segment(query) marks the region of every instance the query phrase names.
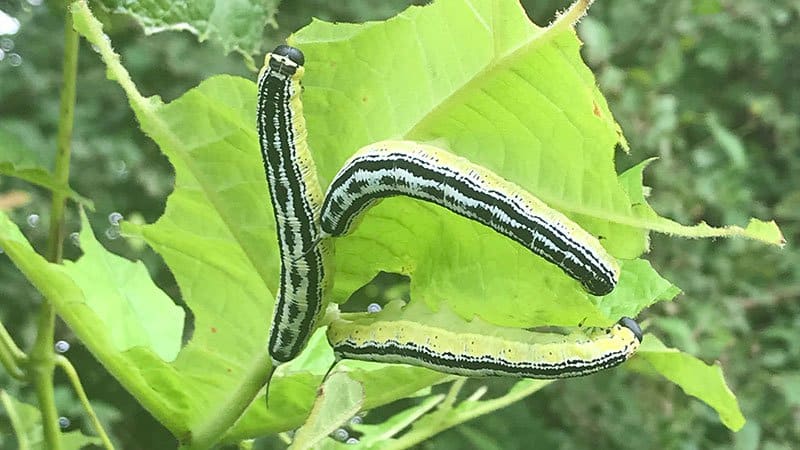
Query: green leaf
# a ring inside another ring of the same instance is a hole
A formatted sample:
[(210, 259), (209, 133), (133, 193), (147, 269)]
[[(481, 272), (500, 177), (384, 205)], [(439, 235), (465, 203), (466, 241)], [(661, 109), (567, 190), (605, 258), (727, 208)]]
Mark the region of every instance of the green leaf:
[(60, 193), (93, 210), (93, 203), (73, 190), (68, 186), (63, 186), (55, 181), (51, 173), (44, 167), (45, 163), (39, 153), (32, 151), (16, 134), (0, 127), (0, 175), (10, 176), (18, 178), (45, 188), (51, 191)]
[(659, 301), (667, 301), (672, 299), (682, 291), (663, 278), (654, 270), (649, 262), (641, 259), (622, 262), (621, 267), (620, 283), (617, 288), (609, 294), (599, 299), (598, 306), (604, 316), (612, 318), (627, 317), (634, 317), (642, 310)]
[(305, 424), (296, 433), (290, 449), (298, 450), (314, 448), (317, 443), (325, 438), (359, 412), (363, 404), (364, 394), (363, 386), (343, 372), (332, 373), (322, 386), (318, 397)]
[(81, 218), (80, 246), (85, 256), (75, 262), (65, 261), (64, 271), (80, 289), (86, 292), (91, 291), (93, 295), (86, 297), (86, 305), (110, 330), (110, 343), (119, 353), (135, 347), (145, 347), (151, 349), (157, 356), (166, 361), (174, 361), (180, 349), (185, 311), (172, 302), (169, 297), (152, 283), (146, 267), (140, 262), (134, 263), (106, 251), (96, 239), (83, 212)]
[(169, 30), (188, 31), (196, 35), (201, 42), (211, 39), (220, 43), (227, 53), (234, 50), (248, 56), (261, 52), (263, 27), (267, 24), (276, 25), (274, 18), (280, 0), (216, 0), (202, 1), (182, 0), (166, 2), (151, 0), (130, 1), (126, 0), (98, 0), (109, 12), (128, 14), (141, 24), (147, 35)]
[(686, 394), (696, 397), (716, 410), (723, 424), (733, 431), (737, 431), (741, 429), (745, 422), (737, 401), (734, 395), (726, 384), (721, 367), (717, 365), (708, 365), (695, 357), (672, 348), (667, 347), (653, 335), (648, 334), (644, 339), (636, 357), (646, 360), (659, 373), (682, 388)]
[[(288, 39), (306, 53), (304, 104), (311, 146), (324, 185), (356, 149), (386, 138), (434, 141), (516, 183), (571, 217), (592, 233), (603, 237), (602, 244), (617, 258), (637, 258), (646, 248), (646, 237), (650, 230), (693, 236), (742, 235), (775, 243), (782, 239), (775, 225), (758, 222), (746, 230), (683, 226), (658, 216), (645, 202), (640, 184), (631, 187), (634, 171), (621, 180), (614, 171), (614, 146), (626, 144), (592, 75), (580, 58), (580, 43), (569, 26), (561, 21), (546, 29), (533, 25), (515, 1), (488, 0), (436, 2), (426, 7), (413, 7), (385, 22), (360, 25), (337, 25), (316, 21)], [(411, 298), (435, 306), (443, 301), (464, 317), (478, 316), (497, 325), (534, 326), (549, 323), (568, 325), (577, 316), (588, 317), (590, 324), (609, 320), (597, 315), (593, 299), (558, 270), (496, 233), (443, 209), (408, 198), (390, 198), (370, 210), (355, 233), (336, 241), (337, 274), (334, 297), (341, 301), (381, 270), (411, 275)], [(649, 304), (657, 298), (637, 299), (619, 294), (612, 302)], [(655, 278), (639, 271), (625, 283), (651, 281)], [(653, 288), (637, 286), (620, 292), (649, 291)]]

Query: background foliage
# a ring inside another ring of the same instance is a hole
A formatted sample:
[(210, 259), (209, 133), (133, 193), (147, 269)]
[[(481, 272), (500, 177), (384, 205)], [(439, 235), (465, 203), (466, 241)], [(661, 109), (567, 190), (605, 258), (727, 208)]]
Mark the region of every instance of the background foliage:
[[(660, 213), (686, 223), (743, 224), (747, 217), (777, 218), (790, 245), (782, 252), (743, 240), (709, 241), (669, 239), (656, 235), (649, 259), (658, 270), (687, 293), (676, 302), (658, 305), (650, 313), (661, 318), (653, 325), (667, 342), (710, 361), (718, 356), (750, 422), (735, 436), (721, 426), (715, 413), (666, 383), (617, 371), (550, 386), (524, 402), (441, 435), (427, 445), (443, 448), (524, 448), (533, 438), (559, 448), (611, 447), (790, 448), (800, 440), (797, 416), (800, 409), (800, 351), (792, 330), (800, 324), (798, 309), (800, 255), (790, 247), (798, 234), (800, 187), (792, 175), (800, 162), (800, 95), (793, 87), (799, 84), (800, 37), (795, 33), (800, 7), (790, 0), (639, 2), (636, 10), (624, 1), (600, 0), (578, 29), (586, 44), (583, 51), (632, 147), (633, 156), (618, 158), (620, 171), (647, 156), (661, 157), (646, 173), (646, 184), (655, 187), (651, 202)], [(91, 193), (97, 209), (93, 223), (102, 223), (111, 211), (124, 211), (128, 219), (154, 221), (163, 211), (163, 200), (172, 185), (171, 170), (152, 142), (131, 126), (134, 118), (118, 86), (105, 79), (105, 69), (82, 42), (72, 185), (78, 192)], [(23, 58), (21, 66), (0, 60), (0, 132), (15, 136), (44, 161), (52, 155), (58, 104), (60, 27), (63, 12), (56, 7), (15, 4), (2, 8), (22, 20), (20, 32), (13, 36), (13, 50)], [(224, 57), (212, 40), (201, 46), (187, 33), (158, 34), (145, 39), (134, 21), (112, 14), (108, 31), (142, 92), (160, 94), (167, 102), (214, 73), (230, 73), (253, 77), (239, 56)], [(69, 353), (121, 448), (155, 448), (172, 437), (131, 399), (78, 344)], [(315, 16), (331, 20), (383, 19), (407, 7), (406, 2), (383, 2), (377, 11), (366, 0), (329, 7), (328, 2), (286, 2), (275, 17), (279, 28), (268, 31), (263, 47), (267, 49)], [(34, 292), (9, 262), (0, 260), (0, 318), (23, 345), (33, 337)], [(177, 298), (175, 282), (152, 251), (115, 238), (112, 228), (102, 244), (124, 255), (144, 260), (160, 286)], [(526, 5), (534, 21), (546, 24), (563, 2), (539, 0)], [(40, 214), (46, 224), (46, 193), (35, 190), (33, 202), (17, 213), (16, 222), (24, 225), (29, 214)], [(75, 417), (72, 427), (82, 427), (80, 408), (67, 388), (58, 391), (62, 413)], [(45, 226), (27, 226), (27, 237), (42, 246)], [(27, 185), (3, 177), (0, 189), (30, 189)], [(492, 381), (489, 385), (500, 390), (505, 381)], [(61, 337), (70, 341), (69, 331), (62, 327)], [(24, 389), (16, 397), (31, 400)], [(374, 411), (375, 421), (387, 411)], [(77, 230), (77, 216), (70, 223)]]

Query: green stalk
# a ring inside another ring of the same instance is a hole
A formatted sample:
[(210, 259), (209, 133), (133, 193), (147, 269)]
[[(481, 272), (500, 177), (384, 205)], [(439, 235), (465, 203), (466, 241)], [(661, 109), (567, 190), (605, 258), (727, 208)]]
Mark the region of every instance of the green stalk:
[[(53, 346), (55, 321), (55, 308), (44, 298), (40, 310), (36, 340), (30, 353), (30, 373), (32, 377), (42, 417), (46, 447), (51, 450), (61, 450), (60, 430), (58, 424), (58, 415), (54, 400), (53, 377), (55, 363)], [(64, 50), (60, 108), (54, 176), (55, 182), (62, 186), (68, 186), (69, 170), (76, 89), (78, 46), (78, 35), (73, 28), (72, 17), (69, 11), (65, 11)], [(65, 199), (64, 190), (53, 191), (47, 254), (48, 260), (54, 263), (61, 263), (64, 232), (64, 221)]]
[(540, 380), (527, 380), (517, 383), (505, 396), (495, 399), (475, 403), (468, 408), (459, 409), (458, 406), (454, 409), (448, 408), (437, 410), (438, 420), (432, 420), (413, 428), (398, 439), (382, 447), (388, 450), (397, 450), (410, 448), (445, 430), (472, 419), (505, 407), (534, 393), (551, 382)]
[(181, 438), (179, 450), (202, 450), (210, 448), (223, 438), (224, 433), (234, 425), (263, 387), (268, 373), (272, 369), (271, 358), (266, 350), (255, 358), (254, 364), (250, 365), (250, 371), (246, 373), (241, 384), (231, 392), (225, 402), (215, 405), (214, 413), (206, 420), (193, 428), (190, 435)]
[(5, 390), (0, 389), (0, 402), (3, 406), (9, 419), (12, 428), (17, 439), (18, 449), (21, 450), (29, 450), (30, 447), (25, 429), (25, 424), (23, 420), (21, 420), (12, 400)]
[(22, 368), (28, 363), (28, 356), (17, 346), (4, 326), (0, 322), (0, 363), (13, 378), (20, 380), (26, 380), (26, 373)]
[(94, 411), (88, 398), (83, 388), (82, 384), (75, 368), (67, 358), (61, 355), (56, 355), (55, 358), (56, 365), (62, 369), (72, 384), (75, 391), (78, 396), (80, 401), (91, 421), (102, 442), (105, 449), (110, 450), (115, 450), (98, 417)]

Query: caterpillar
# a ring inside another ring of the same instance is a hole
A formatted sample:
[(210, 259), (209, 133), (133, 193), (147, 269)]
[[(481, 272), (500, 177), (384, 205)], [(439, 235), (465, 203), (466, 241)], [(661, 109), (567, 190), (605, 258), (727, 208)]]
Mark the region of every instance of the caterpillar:
[(597, 239), (572, 221), (517, 185), (506, 180), (489, 170), (434, 146), (407, 141), (384, 141), (364, 147), (353, 155), (333, 179), (325, 195), (321, 213), (321, 228), (324, 236), (341, 236), (349, 233), (367, 210), (383, 198), (402, 195), (434, 203), (462, 216), (476, 221), (512, 239), (561, 269), (565, 273), (580, 282), (586, 291), (595, 295), (605, 295), (611, 292), (618, 282), (620, 270), (616, 260), (608, 254)]
[(637, 350), (643, 338), (641, 328), (633, 319), (624, 317), (610, 327), (573, 327), (565, 334), (536, 332), (518, 329), (491, 326), (477, 320), (467, 323), (443, 308), (438, 313), (432, 313), (424, 307), (410, 305), (401, 314), (399, 302), (391, 302), (383, 311), (366, 315), (356, 315), (355, 319), (337, 318), (330, 323), (326, 334), (337, 360), (352, 359), (388, 363), (401, 363), (424, 367), (445, 373), (473, 377), (501, 376), (546, 379), (574, 377), (586, 375), (619, 365), (631, 357)]
[(323, 309), (324, 296), (329, 286), (331, 277), (330, 260), (332, 253), (329, 240), (321, 239), (319, 223), (322, 194), (314, 163), (306, 141), (306, 130), (300, 97), (301, 89), (300, 81), (304, 72), (304, 56), (301, 50), (281, 44), (265, 57), (265, 64), (258, 78), (257, 125), (262, 157), (273, 208), (280, 251), (281, 268), (279, 286), (269, 334), (268, 350), (273, 361), (273, 366), (291, 360), (302, 351), (315, 327), (316, 322)]

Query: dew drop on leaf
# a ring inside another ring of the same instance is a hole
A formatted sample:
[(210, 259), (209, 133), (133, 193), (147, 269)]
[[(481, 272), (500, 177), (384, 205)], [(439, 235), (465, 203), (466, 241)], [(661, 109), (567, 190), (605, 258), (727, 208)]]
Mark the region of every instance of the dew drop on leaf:
[(58, 418), (58, 423), (60, 428), (64, 429), (68, 428), (71, 424), (71, 421), (66, 417), (62, 416)]
[(127, 174), (127, 165), (125, 161), (122, 160), (112, 161), (111, 166), (112, 170), (117, 177), (124, 178)]
[(40, 216), (37, 214), (33, 213), (28, 216), (26, 220), (29, 227), (33, 228), (37, 228), (39, 226), (40, 222)]
[(368, 305), (367, 310), (368, 313), (376, 313), (381, 311), (382, 309), (381, 305), (376, 303), (372, 303)]
[(8, 61), (11, 66), (16, 67), (20, 66), (22, 63), (22, 58), (19, 54), (15, 53), (12, 53), (8, 54)]
[(73, 232), (71, 233), (70, 234), (70, 240), (72, 243), (74, 245), (78, 247), (80, 246), (80, 237), (78, 232)]
[(107, 238), (111, 240), (115, 240), (120, 237), (120, 233), (118, 227), (113, 226), (106, 229), (105, 234)]
[(64, 353), (68, 351), (70, 349), (70, 345), (67, 341), (61, 340), (60, 340), (55, 343), (55, 348), (56, 352), (60, 353)]
[(347, 430), (343, 428), (339, 428), (332, 433), (332, 437), (338, 441), (343, 442), (344, 442), (349, 438), (349, 434)]
[(120, 221), (123, 219), (123, 215), (118, 212), (113, 212), (109, 214), (108, 219), (109, 223), (113, 226), (118, 226)]

